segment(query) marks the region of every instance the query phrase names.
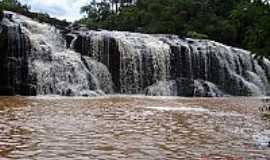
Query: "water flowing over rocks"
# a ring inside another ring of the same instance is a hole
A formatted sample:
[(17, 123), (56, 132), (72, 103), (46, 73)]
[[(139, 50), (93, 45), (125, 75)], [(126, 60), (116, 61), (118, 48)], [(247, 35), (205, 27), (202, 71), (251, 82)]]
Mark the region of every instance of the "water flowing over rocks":
[(78, 36), (74, 43), (74, 49), (83, 55), (91, 57), (105, 64), (109, 69), (112, 74), (117, 91), (124, 94), (137, 93), (145, 93), (149, 95), (176, 96), (222, 96), (226, 95), (241, 96), (260, 96), (269, 94), (269, 61), (265, 59), (259, 62), (247, 51), (231, 47), (215, 42), (207, 40), (181, 39), (176, 36), (168, 35), (151, 35), (135, 33), (112, 31), (82, 31)]
[(176, 79), (178, 80), (165, 81), (161, 81), (151, 86), (146, 89), (146, 95), (159, 96), (183, 96), (190, 97), (194, 96), (201, 97), (220, 97), (224, 96), (223, 92), (218, 89), (215, 85), (210, 82), (200, 80), (180, 79)]
[[(55, 94), (69, 96), (95, 96), (104, 94), (100, 89), (98, 79), (85, 65), (80, 54), (66, 48), (65, 41), (62, 37), (62, 35), (59, 30), (52, 26), (44, 23), (40, 23), (26, 17), (10, 12), (5, 12), (5, 15), (11, 18), (4, 18), (1, 24), (2, 34), (8, 34), (0, 37), (6, 38), (2, 41), (5, 43), (0, 51), (4, 50), (4, 54), (7, 58), (3, 60), (4, 64), (2, 63), (1, 71), (7, 80), (2, 82), (0, 87), (5, 89), (6, 84), (9, 88), (5, 90), (10, 90), (10, 94), (22, 94), (22, 92), (15, 90), (18, 88), (17, 84), (24, 84), (31, 85), (35, 95), (42, 95)], [(99, 66), (95, 71), (99, 72), (100, 67), (102, 69), (101, 72), (105, 72), (103, 68)], [(32, 91), (29, 95), (32, 95)]]
[(0, 83), (0, 95), (40, 95), (55, 94), (69, 96), (93, 96), (116, 93), (125, 94), (143, 94), (157, 96), (192, 96), (213, 97), (229, 95), (236, 96), (256, 96), (269, 95), (270, 63), (267, 59), (257, 60), (247, 51), (231, 47), (208, 40), (182, 39), (172, 35), (154, 35), (113, 31), (90, 31), (83, 27), (73, 25), (65, 30), (60, 30), (46, 23), (40, 23), (26, 17), (10, 12), (6, 12), (0, 26), (0, 50), (2, 55), (0, 65), (0, 72), (2, 77)]

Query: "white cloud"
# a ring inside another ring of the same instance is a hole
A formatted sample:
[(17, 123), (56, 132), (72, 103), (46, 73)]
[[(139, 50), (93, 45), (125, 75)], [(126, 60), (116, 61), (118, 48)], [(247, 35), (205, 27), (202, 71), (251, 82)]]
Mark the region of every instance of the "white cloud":
[(52, 17), (56, 17), (60, 19), (65, 19), (69, 21), (72, 21), (80, 19), (82, 16), (80, 13), (80, 9), (81, 7), (89, 2), (89, 0), (18, 0), (22, 3), (31, 6), (31, 10), (37, 12), (45, 12), (52, 16)]

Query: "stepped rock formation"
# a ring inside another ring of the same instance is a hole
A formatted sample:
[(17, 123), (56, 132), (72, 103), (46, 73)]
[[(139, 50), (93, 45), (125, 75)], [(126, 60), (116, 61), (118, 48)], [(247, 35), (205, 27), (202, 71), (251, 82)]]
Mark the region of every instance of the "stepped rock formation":
[(269, 95), (270, 63), (267, 59), (258, 61), (247, 51), (231, 47), (215, 42), (207, 40), (181, 39), (179, 37), (171, 35), (152, 35), (135, 33), (112, 31), (88, 31), (87, 29), (73, 28), (62, 32), (49, 24), (37, 22), (29, 18), (10, 12), (6, 12), (0, 26), (0, 50), (2, 55), (0, 69), (2, 77), (0, 83), (0, 95), (42, 95), (53, 94), (71, 96), (95, 96), (114, 93), (127, 94), (143, 94), (157, 96), (196, 96), (211, 97), (231, 95), (234, 96), (258, 96)]

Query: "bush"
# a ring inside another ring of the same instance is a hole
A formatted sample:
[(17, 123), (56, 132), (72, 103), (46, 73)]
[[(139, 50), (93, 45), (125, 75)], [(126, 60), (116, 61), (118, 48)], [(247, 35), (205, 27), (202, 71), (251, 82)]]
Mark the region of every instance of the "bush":
[(191, 38), (200, 39), (206, 39), (209, 37), (207, 35), (199, 33), (192, 31), (191, 31), (187, 33), (187, 36)]
[(1, 10), (7, 10), (16, 12), (20, 13), (24, 13), (29, 11), (28, 6), (24, 5), (22, 5), (16, 0), (2, 0), (2, 2), (0, 2), (0, 6)]

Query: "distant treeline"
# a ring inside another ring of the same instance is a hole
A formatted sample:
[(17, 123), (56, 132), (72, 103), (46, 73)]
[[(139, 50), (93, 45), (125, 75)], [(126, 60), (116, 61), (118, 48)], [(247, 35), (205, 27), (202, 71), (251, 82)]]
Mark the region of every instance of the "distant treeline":
[(226, 44), (251, 50), (254, 53), (259, 57), (266, 56), (270, 57), (270, 6), (268, 0), (184, 0), (104, 0), (100, 1), (90, 0), (89, 5), (82, 7), (82, 12), (87, 14), (86, 18), (81, 19), (80, 23), (84, 24), (93, 29), (101, 28), (105, 29), (131, 31), (149, 33), (175, 34), (182, 37), (203, 38), (212, 39)]
[(2, 19), (3, 15), (3, 10), (13, 11), (14, 12), (19, 13), (37, 20), (41, 22), (49, 23), (54, 25), (59, 28), (63, 28), (69, 25), (69, 23), (68, 22), (59, 20), (55, 18), (51, 18), (48, 14), (44, 13), (38, 13), (30, 12), (30, 6), (24, 5), (23, 5), (16, 0), (0, 0), (0, 20)]

